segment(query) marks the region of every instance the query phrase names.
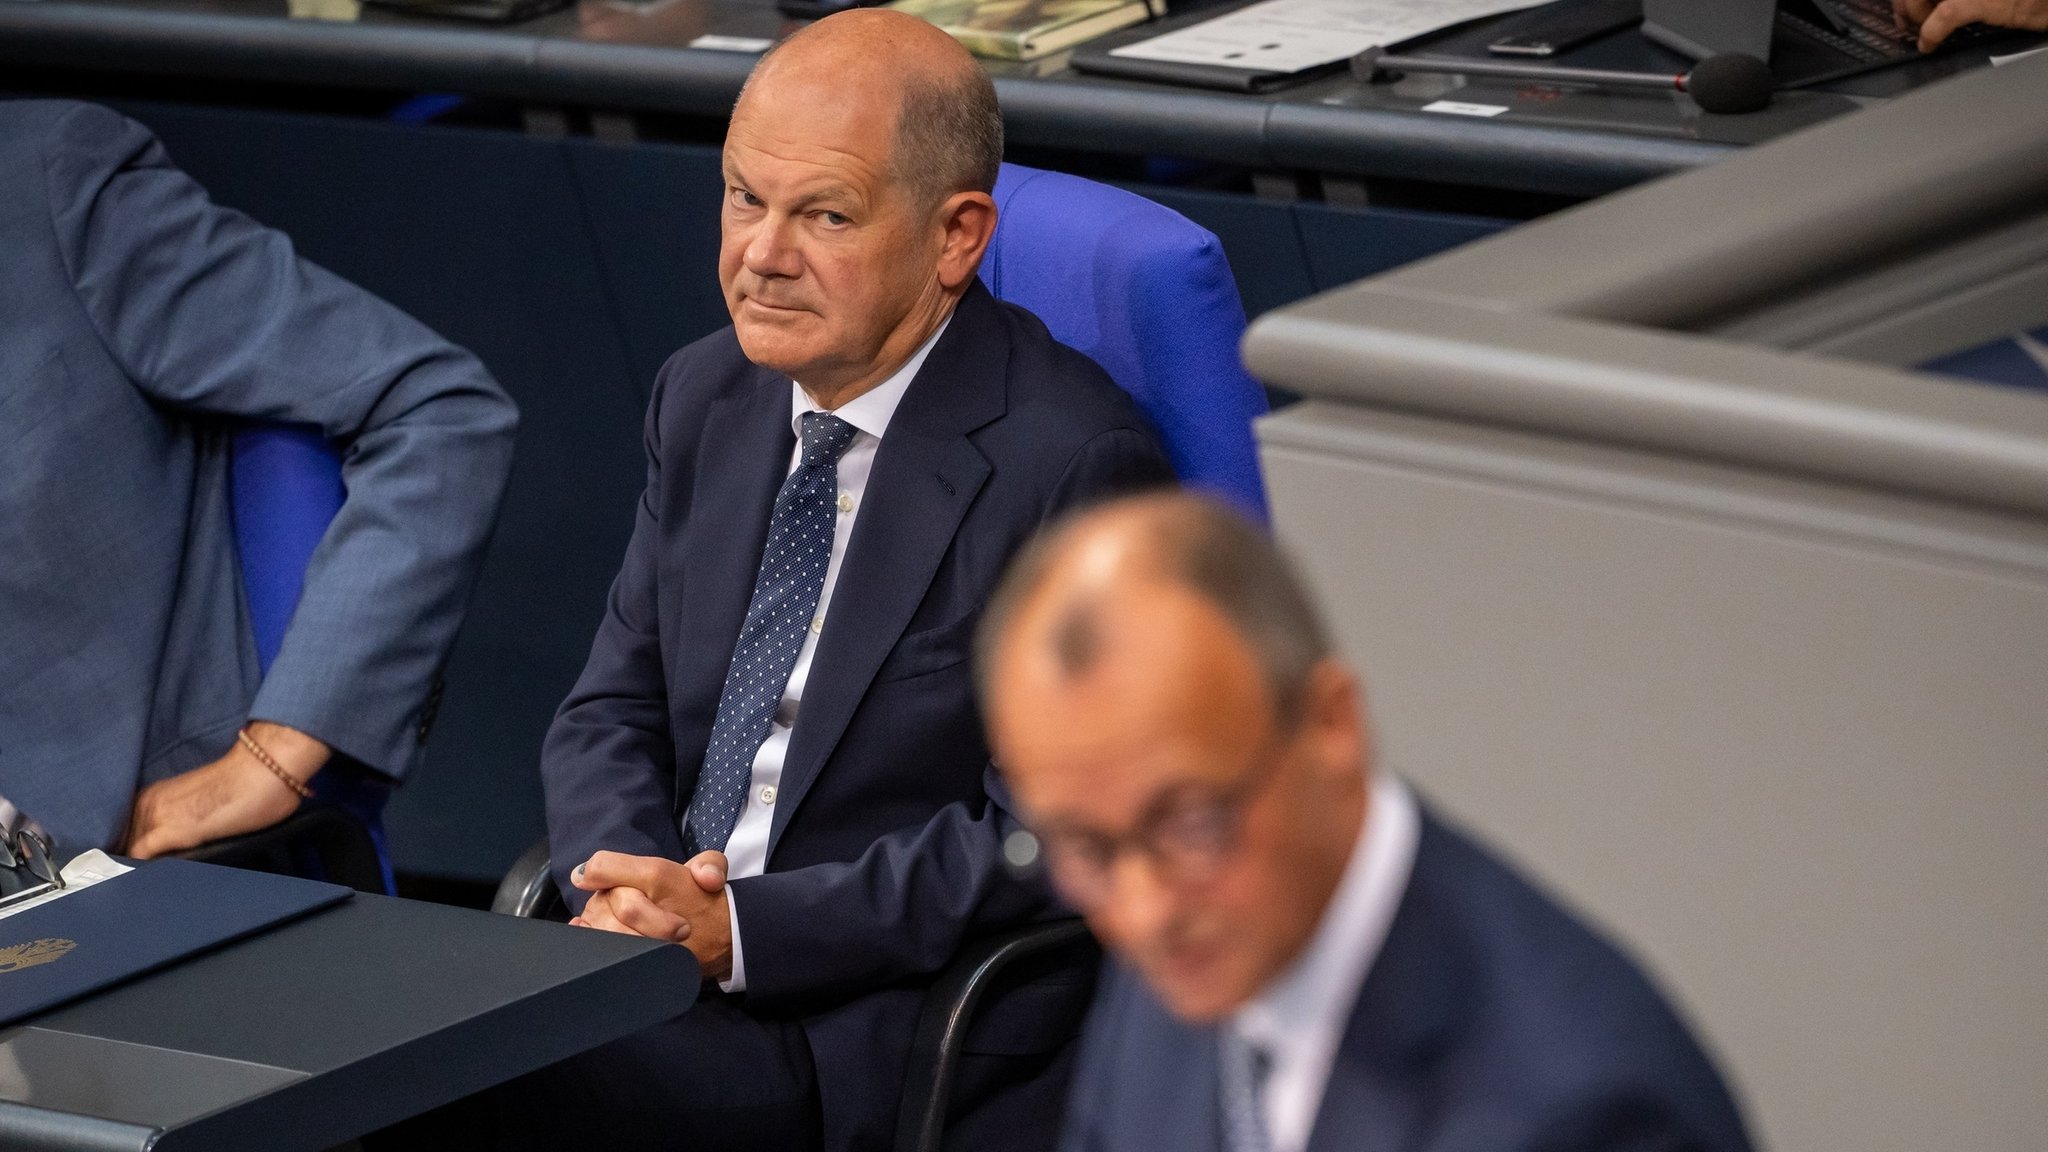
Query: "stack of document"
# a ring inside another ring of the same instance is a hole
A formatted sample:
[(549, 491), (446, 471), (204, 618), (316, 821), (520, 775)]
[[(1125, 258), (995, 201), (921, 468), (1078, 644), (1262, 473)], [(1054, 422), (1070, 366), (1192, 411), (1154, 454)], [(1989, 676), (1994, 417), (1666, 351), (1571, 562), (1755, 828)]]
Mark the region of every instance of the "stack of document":
[(945, 30), (976, 55), (991, 58), (1030, 61), (1147, 19), (1155, 14), (1150, 0), (895, 0), (887, 6), (923, 19)]

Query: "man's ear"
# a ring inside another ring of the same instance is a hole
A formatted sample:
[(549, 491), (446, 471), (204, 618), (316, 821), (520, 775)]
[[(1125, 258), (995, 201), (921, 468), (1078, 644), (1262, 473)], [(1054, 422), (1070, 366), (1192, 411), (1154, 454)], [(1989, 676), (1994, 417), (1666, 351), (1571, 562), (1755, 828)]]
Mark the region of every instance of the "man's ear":
[(1316, 749), (1318, 763), (1327, 770), (1349, 779), (1370, 756), (1372, 739), (1359, 677), (1335, 657), (1325, 657), (1310, 670), (1303, 688), (1303, 722)]
[(937, 222), (941, 235), (941, 249), (936, 274), (942, 287), (950, 291), (961, 289), (976, 272), (995, 230), (997, 213), (993, 199), (985, 192), (960, 192), (948, 197), (937, 211)]

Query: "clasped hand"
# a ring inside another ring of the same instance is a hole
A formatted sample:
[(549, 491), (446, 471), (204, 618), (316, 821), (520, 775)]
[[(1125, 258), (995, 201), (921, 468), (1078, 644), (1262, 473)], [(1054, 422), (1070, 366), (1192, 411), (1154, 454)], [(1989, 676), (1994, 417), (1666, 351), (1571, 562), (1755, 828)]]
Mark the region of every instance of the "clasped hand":
[(726, 891), (727, 859), (718, 851), (704, 851), (683, 864), (670, 859), (599, 851), (570, 874), (575, 887), (592, 894), (581, 915), (570, 920), (572, 924), (682, 944), (693, 952), (707, 978), (726, 979), (731, 970), (731, 929)]

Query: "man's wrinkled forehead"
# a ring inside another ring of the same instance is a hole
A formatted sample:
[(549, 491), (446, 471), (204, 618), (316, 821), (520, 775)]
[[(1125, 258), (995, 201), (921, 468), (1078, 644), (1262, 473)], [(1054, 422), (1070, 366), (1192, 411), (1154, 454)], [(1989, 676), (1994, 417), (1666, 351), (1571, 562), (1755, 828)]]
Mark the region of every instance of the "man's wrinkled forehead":
[(822, 82), (819, 78), (779, 72), (757, 80), (735, 108), (723, 152), (727, 177), (741, 174), (749, 160), (794, 162), (822, 173), (842, 173), (863, 184), (891, 177), (895, 157), (899, 96), (892, 91)]

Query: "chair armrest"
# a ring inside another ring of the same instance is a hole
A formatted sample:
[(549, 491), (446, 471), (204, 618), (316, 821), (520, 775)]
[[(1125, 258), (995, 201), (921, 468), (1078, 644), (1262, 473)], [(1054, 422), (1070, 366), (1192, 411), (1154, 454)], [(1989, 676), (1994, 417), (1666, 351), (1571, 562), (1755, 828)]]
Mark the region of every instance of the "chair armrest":
[(378, 895), (385, 894), (384, 876), (374, 840), (359, 819), (331, 804), (308, 803), (277, 824), (242, 835), (218, 839), (172, 855), (195, 861), (290, 875), (305, 874), (303, 852), (310, 851), (328, 881)]
[(501, 881), (491, 906), (492, 912), (526, 918), (562, 919), (566, 907), (550, 875), (551, 857), (547, 840), (544, 836), (518, 858)]
[(981, 1000), (1005, 972), (1022, 962), (1083, 942), (1090, 937), (1084, 923), (1078, 917), (1031, 925), (971, 941), (927, 990), (913, 1046), (896, 1131), (896, 1152), (940, 1152), (955, 1074), (967, 1032)]

